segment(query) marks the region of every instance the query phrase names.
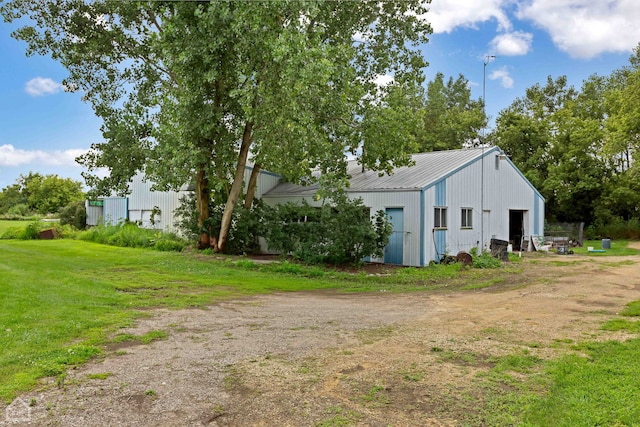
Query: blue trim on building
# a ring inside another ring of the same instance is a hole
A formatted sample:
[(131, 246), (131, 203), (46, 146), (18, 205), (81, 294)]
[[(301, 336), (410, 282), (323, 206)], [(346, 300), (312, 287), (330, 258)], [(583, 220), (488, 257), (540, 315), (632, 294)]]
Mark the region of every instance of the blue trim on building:
[[(436, 253), (434, 255), (434, 259), (436, 262), (440, 262), (441, 256), (445, 254), (446, 250), (446, 243), (447, 229), (443, 230), (434, 230), (433, 236), (436, 249)], [(446, 207), (446, 178), (444, 178), (435, 183), (435, 206), (440, 207)], [(449, 219), (447, 216), (447, 220)]]
[(435, 183), (435, 206), (446, 206), (446, 178), (444, 178)]
[(536, 236), (540, 234), (539, 230), (540, 208), (540, 199), (537, 194), (534, 194), (534, 226), (534, 233), (532, 233)]
[(425, 266), (425, 249), (426, 251), (425, 244), (426, 246), (425, 231), (426, 218), (425, 216), (426, 202), (425, 197), (426, 199), (426, 189), (422, 189), (420, 195), (420, 266)]
[[(266, 170), (260, 169), (259, 173), (275, 177), (281, 178), (283, 177), (279, 174), (271, 172)], [(245, 166), (245, 169), (248, 170), (252, 171), (254, 168), (251, 166)]]

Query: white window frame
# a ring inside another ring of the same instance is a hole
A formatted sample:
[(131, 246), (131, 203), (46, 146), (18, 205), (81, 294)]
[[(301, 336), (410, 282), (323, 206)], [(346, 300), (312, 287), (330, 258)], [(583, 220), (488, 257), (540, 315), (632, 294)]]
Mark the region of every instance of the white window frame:
[(447, 229), (447, 207), (443, 206), (434, 206), (434, 229)]
[(473, 227), (473, 208), (464, 207), (462, 208), (461, 209), (461, 228), (464, 229), (472, 229)]

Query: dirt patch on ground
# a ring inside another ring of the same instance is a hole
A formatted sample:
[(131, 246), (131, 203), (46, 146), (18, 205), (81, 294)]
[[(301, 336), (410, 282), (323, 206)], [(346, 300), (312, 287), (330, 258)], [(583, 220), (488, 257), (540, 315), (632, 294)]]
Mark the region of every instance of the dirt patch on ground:
[(124, 333), (143, 334), (154, 329), (168, 332), (167, 340), (109, 349), (104, 357), (69, 372), (64, 381), (53, 379), (45, 381), (41, 389), (20, 397), (23, 402), (30, 402), (28, 425), (93, 426), (113, 425), (134, 426), (276, 426), (354, 425), (457, 426), (482, 396), (474, 396), (474, 377), (490, 368), (495, 357), (525, 351), (542, 358), (554, 358), (568, 349), (569, 342), (622, 338), (598, 329), (603, 322), (615, 316), (627, 302), (640, 299), (640, 257), (536, 256), (522, 263), (522, 271), (510, 279), (511, 284), (467, 292), (347, 295), (324, 292), (269, 295), (221, 303), (204, 309), (146, 311), (147, 317)]

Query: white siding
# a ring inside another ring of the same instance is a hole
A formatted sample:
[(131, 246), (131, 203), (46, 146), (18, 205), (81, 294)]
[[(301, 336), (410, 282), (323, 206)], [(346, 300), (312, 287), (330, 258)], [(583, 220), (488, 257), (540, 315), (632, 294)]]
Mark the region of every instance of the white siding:
[[(537, 193), (523, 177), (514, 165), (507, 159), (496, 161), (496, 152), (492, 151), (484, 158), (484, 172), (480, 161), (476, 161), (446, 178), (446, 205), (448, 209), (448, 223), (446, 239), (447, 254), (454, 255), (461, 251), (468, 251), (479, 244), (482, 235), (484, 249), (488, 249), (491, 238), (509, 241), (509, 210), (524, 210), (524, 221), (525, 235), (535, 234), (535, 213), (534, 199), (539, 197)], [(426, 224), (429, 234), (433, 228), (433, 208), (435, 201), (435, 191), (432, 187), (427, 190), (426, 199)], [(461, 229), (461, 212), (462, 208), (473, 208), (473, 224), (471, 229)], [(539, 198), (538, 229), (541, 233), (544, 225), (544, 202)], [(433, 258), (433, 242), (429, 242), (426, 248), (428, 254), (427, 261)], [(484, 221), (480, 212), (485, 211)], [(485, 230), (480, 233), (483, 224)]]
[(114, 225), (128, 218), (127, 205), (127, 198), (116, 197), (104, 198), (103, 212), (105, 224)]
[[(152, 228), (160, 230), (174, 230), (176, 218), (174, 212), (180, 205), (180, 200), (182, 196), (189, 193), (182, 191), (178, 192), (174, 191), (168, 191), (164, 192), (156, 191), (150, 191), (153, 183), (149, 181), (144, 181), (142, 175), (136, 175), (130, 185), (131, 192), (129, 196), (129, 219), (140, 223), (143, 228)], [(159, 214), (154, 215), (154, 224), (152, 224), (151, 219), (154, 208), (159, 209)]]
[[(129, 186), (131, 192), (127, 198), (111, 197), (105, 198), (104, 213), (104, 219), (111, 224), (116, 224), (126, 218), (132, 221), (140, 223), (143, 228), (152, 228), (165, 231), (176, 231), (175, 223), (178, 219), (174, 211), (180, 206), (182, 197), (190, 195), (190, 191), (151, 191), (153, 182), (144, 180), (143, 174), (134, 176)], [(257, 182), (256, 197), (261, 198), (263, 194), (279, 184), (281, 178), (277, 175), (266, 171), (261, 171)], [(251, 169), (249, 166), (244, 172), (245, 190), (251, 174)], [(97, 219), (93, 215), (90, 220), (97, 223)]]
[[(260, 171), (260, 172), (256, 186), (256, 191), (255, 198), (261, 198), (263, 194), (272, 189), (280, 183), (281, 179), (279, 175), (266, 171)], [(252, 167), (246, 167), (244, 175), (244, 188), (246, 192), (246, 190), (252, 171)]]
[[(349, 197), (353, 199), (361, 198), (365, 206), (369, 208), (372, 217), (380, 210), (384, 211), (388, 208), (403, 208), (404, 215), (403, 236), (403, 265), (416, 266), (420, 266), (420, 192), (416, 191), (409, 191), (397, 192), (352, 192), (348, 193)], [(321, 206), (324, 200), (315, 200), (310, 196), (298, 197), (300, 196), (279, 196), (277, 197), (268, 197), (264, 199), (265, 203), (272, 206), (289, 202), (296, 203), (300, 203), (305, 199), (310, 206)], [(383, 258), (375, 258), (370, 261), (377, 262), (383, 262)]]
[(85, 201), (85, 207), (87, 215), (86, 224), (89, 226), (95, 226), (99, 224), (102, 220), (104, 216), (103, 213), (103, 206), (90, 206), (89, 201)]

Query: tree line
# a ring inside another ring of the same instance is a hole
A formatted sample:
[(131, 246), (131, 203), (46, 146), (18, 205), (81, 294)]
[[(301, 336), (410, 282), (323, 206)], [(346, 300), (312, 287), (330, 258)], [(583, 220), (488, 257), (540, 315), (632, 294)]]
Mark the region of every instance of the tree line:
[[(538, 188), (546, 199), (546, 217), (548, 221), (569, 222), (582, 222), (602, 230), (613, 224), (637, 224), (640, 213), (640, 166), (636, 162), (640, 138), (640, 44), (630, 58), (629, 64), (605, 76), (593, 75), (583, 82), (579, 89), (567, 84), (567, 77), (548, 78), (544, 84), (537, 84), (527, 89), (525, 95), (517, 99), (497, 116), (495, 129), (488, 135), (488, 141), (502, 148), (531, 182)], [(631, 227), (640, 232), (640, 226)]]
[(30, 172), (26, 175), (22, 175), (12, 184), (0, 190), (0, 215), (7, 217), (26, 217), (36, 214), (41, 215), (56, 214), (69, 205), (78, 202), (84, 205), (85, 196), (81, 182), (68, 178), (62, 178), (55, 174), (45, 175), (38, 173)]

